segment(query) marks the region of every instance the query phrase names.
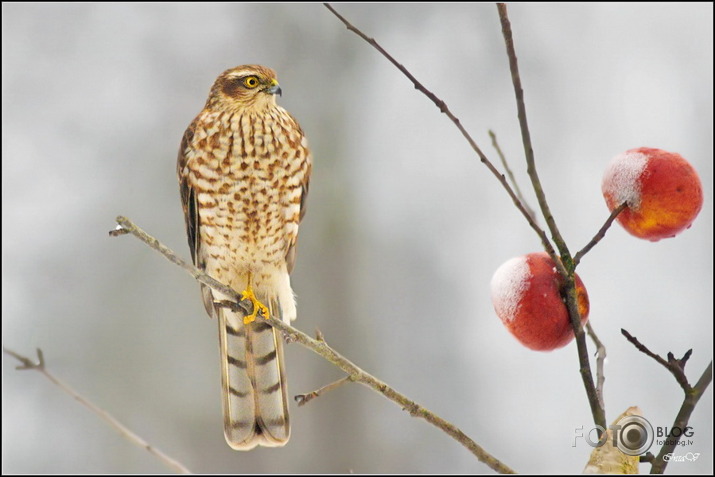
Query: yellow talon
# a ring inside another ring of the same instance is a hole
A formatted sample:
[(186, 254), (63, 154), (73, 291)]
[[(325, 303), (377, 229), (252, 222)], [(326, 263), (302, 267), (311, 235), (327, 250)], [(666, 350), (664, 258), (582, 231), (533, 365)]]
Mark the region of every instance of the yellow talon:
[(248, 285), (247, 289), (241, 293), (241, 300), (250, 300), (253, 305), (253, 312), (249, 315), (244, 316), (244, 324), (249, 324), (253, 322), (256, 318), (259, 312), (260, 312), (266, 320), (269, 316), (269, 311), (267, 307), (257, 299), (253, 291), (251, 284), (251, 277), (249, 273)]

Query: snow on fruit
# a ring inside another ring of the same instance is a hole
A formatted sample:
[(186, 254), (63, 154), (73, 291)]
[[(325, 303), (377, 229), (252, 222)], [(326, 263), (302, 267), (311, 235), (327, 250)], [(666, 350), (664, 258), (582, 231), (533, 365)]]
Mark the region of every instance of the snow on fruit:
[[(533, 350), (550, 351), (567, 345), (574, 337), (563, 293), (564, 281), (558, 272), (552, 259), (544, 251), (510, 259), (498, 268), (494, 274), (491, 283), (491, 299), (497, 315), (513, 336), (525, 346)], [(588, 295), (581, 279), (575, 275), (579, 311), (583, 324), (588, 320), (589, 304)]]
[(629, 150), (613, 158), (605, 171), (602, 182), (602, 193), (611, 212), (624, 202), (628, 203), (626, 207), (618, 216), (617, 220), (629, 233), (637, 237), (654, 241), (675, 236), (690, 226), (700, 211), (703, 203), (703, 194), (701, 182), (697, 173), (690, 163), (678, 154), (658, 149), (641, 147)]

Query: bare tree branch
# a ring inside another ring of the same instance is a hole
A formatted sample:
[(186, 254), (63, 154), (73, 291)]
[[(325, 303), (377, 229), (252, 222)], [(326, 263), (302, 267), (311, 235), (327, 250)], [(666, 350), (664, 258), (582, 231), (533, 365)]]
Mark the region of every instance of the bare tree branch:
[[(612, 223), (625, 207), (625, 203), (613, 211), (605, 223), (589, 243), (573, 258), (551, 212), (535, 166), (534, 154), (527, 121), (523, 90), (521, 83), (511, 27), (505, 4), (497, 4), (511, 72), (528, 172), (542, 212), (555, 244), (561, 255), (558, 257), (543, 230), (539, 228), (520, 194), (515, 194), (503, 175), (499, 173), (485, 156), (465, 129), (443, 101), (419, 82), (403, 65), (399, 63), (380, 46), (374, 39), (369, 37), (346, 20), (329, 4), (324, 5), (351, 31), (359, 36), (376, 49), (405, 75), (413, 84), (415, 88), (427, 96), (457, 127), (483, 162), (497, 178), (509, 194), (512, 200), (542, 241), (544, 248), (554, 261), (557, 269), (565, 281), (565, 300), (577, 344), (580, 367), (580, 371), (595, 423), (603, 428), (607, 427), (606, 422), (603, 396), (605, 348), (589, 325), (588, 330), (597, 348), (597, 373), (598, 385), (594, 384), (586, 341), (578, 306), (575, 282), (575, 269), (580, 261), (605, 235)], [(677, 380), (678, 376), (676, 368), (681, 370), (690, 354), (686, 353), (682, 359), (677, 360), (670, 354), (668, 362)], [(691, 412), (692, 410), (686, 398), (685, 408)], [(680, 414), (677, 423), (682, 421)], [(705, 375), (700, 381), (705, 382)]]
[(556, 256), (554, 249), (545, 233), (532, 217), (530, 213), (513, 190), (504, 176), (492, 163), (481, 150), (471, 136), (462, 125), (460, 121), (451, 111), (445, 102), (424, 86), (401, 64), (394, 59), (377, 41), (369, 37), (339, 14), (328, 2), (323, 5), (329, 10), (345, 25), (347, 29), (357, 35), (377, 50), (412, 82), (415, 88), (429, 98), (441, 112), (445, 114), (455, 125), (483, 163), (497, 179), (506, 191), (517, 208), (526, 219), (531, 228), (535, 231), (541, 241), (544, 248), (552, 258)]
[(135, 236), (148, 245), (159, 252), (167, 259), (185, 270), (201, 283), (232, 298), (237, 303), (241, 303), (245, 313), (250, 314), (253, 306), (250, 300), (241, 301), (240, 295), (228, 286), (222, 284), (181, 259), (170, 249), (153, 237), (147, 234), (128, 219), (119, 215), (116, 219), (119, 227), (109, 232), (109, 235), (114, 237), (122, 235), (131, 234)]
[[(680, 409), (671, 428), (684, 430), (688, 425), (689, 419), (699, 400), (708, 387), (712, 379), (712, 360), (708, 365), (695, 386), (691, 386), (684, 371), (685, 365), (692, 354), (692, 349), (687, 351), (681, 359), (676, 359), (673, 354), (669, 352), (667, 361), (659, 355), (651, 351), (636, 338), (624, 329), (620, 329), (622, 333), (640, 352), (650, 357), (666, 368), (674, 377), (683, 390), (685, 395)], [(667, 438), (658, 455), (651, 461), (652, 467), (651, 474), (662, 474), (670, 461), (665, 456), (673, 453), (682, 435)]]
[(606, 429), (605, 411), (600, 405), (590, 367), (589, 356), (577, 303), (577, 297), (575, 285), (573, 260), (549, 210), (542, 188), (535, 170), (523, 99), (523, 94), (516, 64), (516, 56), (513, 49), (513, 41), (505, 6), (499, 4), (499, 11), (511, 66), (519, 110), (520, 121), (531, 178), (544, 216), (561, 253), (561, 257), (558, 256), (545, 233), (534, 220), (515, 193), (506, 179), (487, 158), (456, 116), (451, 112), (446, 103), (425, 87), (401, 64), (396, 60), (374, 39), (369, 37), (339, 14), (329, 3), (325, 5), (346, 27), (376, 49), (408, 78), (413, 83), (414, 87), (430, 99), (456, 126), (485, 165), (499, 181), (507, 192), (516, 206), (539, 237), (545, 250), (550, 256), (559, 272), (565, 279), (567, 307), (577, 343), (580, 367), (580, 371), (595, 423)]
[(575, 254), (573, 260), (575, 268), (579, 264), (584, 255), (590, 251), (594, 246), (604, 238), (606, 233), (619, 214), (627, 207), (627, 202), (625, 202), (612, 211), (608, 218), (596, 234), (586, 246)]
[(148, 443), (121, 423), (109, 413), (97, 406), (50, 373), (46, 368), (42, 351), (38, 347), (37, 352), (39, 362), (35, 363), (30, 359), (4, 347), (2, 351), (23, 363), (15, 369), (22, 370), (34, 370), (39, 372), (63, 391), (90, 410), (116, 430), (121, 436), (136, 445), (142, 448), (160, 460), (163, 464), (176, 473), (190, 474), (191, 472), (182, 464), (176, 460), (170, 457), (152, 445)]
[[(283, 333), (290, 342), (297, 342), (330, 362), (345, 372), (350, 380), (363, 384), (398, 404), (412, 416), (421, 418), (438, 428), (454, 439), (471, 452), (479, 460), (499, 473), (515, 473), (512, 469), (490, 454), (455, 426), (407, 397), (363, 370), (329, 346), (321, 336), (316, 340), (286, 323), (269, 316), (266, 322)], [(122, 228), (162, 254), (165, 258), (181, 267), (201, 283), (229, 297), (234, 302), (222, 301), (223, 305), (246, 314), (252, 311), (248, 305), (250, 300), (241, 301), (241, 295), (231, 288), (219, 282), (181, 259), (171, 250), (125, 217), (120, 216), (115, 220)], [(126, 233), (113, 231), (112, 236), (123, 235)]]
[[(712, 361), (711, 361), (696, 384), (690, 391), (685, 393), (685, 397), (679, 411), (671, 428), (685, 429), (688, 425), (691, 415), (700, 399), (709, 385), (712, 379)], [(676, 448), (683, 434), (665, 440), (665, 444), (661, 448), (659, 453), (652, 463), (651, 474), (662, 474), (670, 461), (666, 459), (666, 455), (672, 454)]]
[(511, 27), (507, 12), (506, 4), (498, 2), (497, 6), (502, 27), (502, 31), (505, 42), (516, 100), (520, 128), (527, 165), (527, 171), (537, 198), (538, 203), (556, 245), (561, 255), (562, 260), (569, 261), (571, 257), (567, 246), (557, 226), (549, 206), (535, 166), (535, 159), (526, 114), (523, 89), (521, 83)]
[(605, 412), (595, 386), (590, 366), (589, 355), (579, 312), (574, 274), (575, 266), (569, 250), (558, 228), (549, 206), (535, 166), (535, 161), (526, 114), (523, 89), (521, 83), (511, 26), (508, 16), (506, 5), (498, 2), (497, 6), (502, 27), (517, 105), (518, 115), (522, 138), (527, 164), (527, 172), (531, 180), (539, 205), (555, 244), (560, 253), (560, 259), (547, 249), (565, 281), (566, 304), (577, 345), (581, 376), (591, 409), (595, 424), (606, 428)]
[(621, 332), (626, 338), (630, 342), (640, 351), (655, 360), (671, 372), (685, 393), (689, 393), (692, 389), (684, 372), (684, 364), (692, 353), (692, 350), (687, 351), (682, 360), (675, 359), (672, 353), (668, 353), (669, 360), (666, 360), (657, 354), (651, 351), (636, 338), (630, 334), (627, 330), (621, 328)]
[(590, 359), (584, 332), (579, 309), (575, 279), (572, 275), (567, 275), (564, 279), (565, 281), (564, 290), (566, 298), (565, 303), (567, 307), (572, 328), (574, 332), (580, 368), (579, 369), (595, 424), (606, 430), (606, 421), (605, 410), (602, 405), (602, 399), (599, 399), (598, 391), (594, 382), (593, 376), (590, 365)]
[(538, 220), (534, 212), (524, 197), (519, 187), (514, 175), (498, 142), (496, 134), (490, 129), (488, 133), (492, 141), (492, 145), (497, 153), (515, 192), (520, 201), (533, 220), (538, 223)]
[(301, 394), (295, 396), (294, 398), (298, 405), (298, 406), (302, 406), (306, 404), (315, 398), (339, 387), (347, 383), (352, 381), (351, 376), (346, 376), (342, 378), (326, 385), (316, 390), (309, 393)]
[(606, 354), (606, 349), (604, 345), (597, 336), (590, 322), (587, 322), (586, 327), (587, 332), (596, 347), (597, 377), (596, 392), (602, 409), (605, 409), (605, 404), (603, 390), (605, 382), (605, 374), (604, 369)]

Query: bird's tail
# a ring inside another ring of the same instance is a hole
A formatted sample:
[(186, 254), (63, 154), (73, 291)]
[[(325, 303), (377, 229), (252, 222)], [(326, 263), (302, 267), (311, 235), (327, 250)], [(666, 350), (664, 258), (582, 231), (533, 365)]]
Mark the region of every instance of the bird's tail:
[[(285, 445), (290, 435), (287, 394), (287, 385), (284, 368), (283, 343), (279, 332), (266, 323), (260, 316), (250, 324), (244, 325), (242, 316), (222, 307), (218, 312), (219, 333), (225, 438), (232, 448), (238, 450), (249, 450), (257, 446), (278, 447)], [(280, 307), (277, 300), (270, 300), (269, 305), (270, 315), (280, 318)]]

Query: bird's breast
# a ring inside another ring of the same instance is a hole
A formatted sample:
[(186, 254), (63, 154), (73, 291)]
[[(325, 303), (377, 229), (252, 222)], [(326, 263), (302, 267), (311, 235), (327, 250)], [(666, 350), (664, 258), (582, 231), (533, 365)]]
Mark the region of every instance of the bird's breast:
[(300, 209), (301, 185), (309, 154), (302, 133), (290, 116), (284, 117), (279, 109), (262, 115), (247, 113), (206, 113), (198, 117), (193, 135), (187, 146), (187, 166), (198, 201), (201, 239), (213, 255), (229, 254), (231, 261), (257, 266), (263, 263), (276, 263), (284, 259), (289, 245), (296, 235)]

